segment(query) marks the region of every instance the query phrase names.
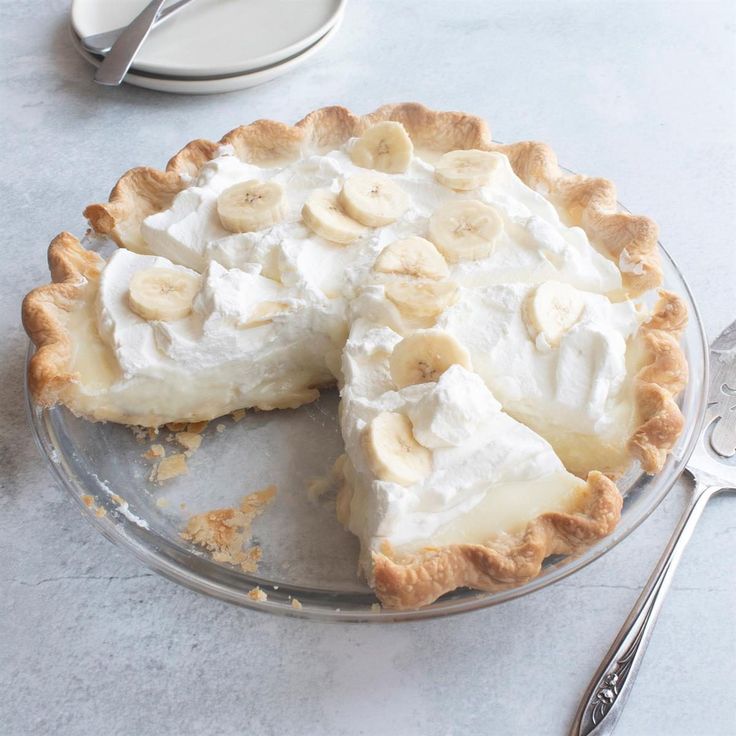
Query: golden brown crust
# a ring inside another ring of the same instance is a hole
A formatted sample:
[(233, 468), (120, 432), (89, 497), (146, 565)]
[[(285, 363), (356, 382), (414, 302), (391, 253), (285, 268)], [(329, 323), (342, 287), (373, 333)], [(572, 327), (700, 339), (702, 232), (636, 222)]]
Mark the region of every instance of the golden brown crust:
[(686, 359), (678, 340), (687, 323), (687, 312), (684, 302), (674, 293), (661, 290), (659, 299), (648, 322), (643, 325), (640, 331), (645, 353), (644, 364), (635, 377), (634, 391), (639, 423), (629, 442), (629, 449), (634, 457), (638, 458), (646, 473), (655, 473), (661, 470), (668, 453), (684, 428), (684, 419), (675, 399), (688, 381), (688, 368)]
[(65, 320), (75, 307), (86, 300), (89, 283), (96, 282), (104, 262), (100, 256), (93, 252), (85, 250), (74, 236), (64, 231), (51, 242), (48, 252), (48, 261), (53, 283), (36, 288), (25, 297), (22, 304), (22, 321), (25, 329), (37, 349), (30, 361), (28, 369), (28, 385), (35, 402), (42, 406), (50, 406), (62, 400), (65, 388), (77, 378), (69, 369), (73, 347), (70, 334), (65, 325)]
[(545, 558), (553, 554), (569, 554), (579, 552), (614, 529), (620, 517), (622, 498), (615, 484), (603, 475), (594, 471), (589, 474), (579, 510), (573, 513), (545, 513), (530, 521), (523, 535), (510, 544), (496, 545), (464, 544), (447, 546), (403, 560), (393, 559), (389, 553), (373, 553), (374, 588), (383, 606), (395, 609), (409, 609), (429, 604), (445, 593), (460, 587), (467, 587), (487, 591), (494, 591), (514, 586), (532, 579), (538, 575)]
[(232, 145), (240, 159), (258, 164), (285, 162), (305, 154), (333, 149), (378, 121), (394, 120), (402, 123), (418, 148), (444, 152), (460, 148), (475, 148), (502, 152), (507, 155), (515, 172), (528, 185), (542, 193), (566, 213), (570, 221), (584, 228), (593, 242), (622, 267), (624, 287), (632, 294), (638, 294), (661, 285), (662, 276), (657, 245), (657, 225), (648, 218), (618, 211), (615, 186), (606, 179), (567, 174), (560, 169), (554, 152), (545, 144), (527, 141), (506, 145), (494, 144), (485, 120), (465, 113), (434, 111), (416, 103), (402, 103), (384, 106), (366, 116), (357, 116), (339, 105), (313, 111), (294, 126), (263, 119), (232, 130), (217, 143), (201, 139), (191, 142), (170, 160), (165, 172), (150, 168), (138, 168), (125, 173), (112, 192), (109, 202), (87, 206), (85, 213), (96, 232), (109, 235), (120, 245), (139, 252), (146, 252), (140, 233), (141, 221), (149, 215), (167, 208), (175, 195), (194, 177), (205, 163), (216, 156), (221, 145)]
[[(150, 215), (168, 208), (171, 204), (176, 194), (187, 185), (187, 180), (174, 170), (163, 172), (149, 167), (139, 167), (128, 171), (122, 176), (113, 189), (108, 202), (104, 204), (91, 204), (85, 208), (84, 214), (97, 234), (109, 235), (119, 245), (139, 253), (149, 253), (141, 234), (140, 227), (143, 220)], [(194, 147), (192, 149), (190, 158), (194, 158)], [(188, 157), (183, 157), (182, 168)]]

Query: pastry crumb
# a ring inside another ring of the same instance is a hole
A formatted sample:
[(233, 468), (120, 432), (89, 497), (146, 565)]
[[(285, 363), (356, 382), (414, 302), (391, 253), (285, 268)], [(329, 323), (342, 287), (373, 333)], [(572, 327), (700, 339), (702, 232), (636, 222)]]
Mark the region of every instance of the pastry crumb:
[(182, 431), (187, 428), (187, 422), (170, 422), (165, 425), (168, 430), (174, 433)]
[(239, 409), (237, 410), (232, 412), (231, 415), (234, 421), (237, 422), (241, 421), (244, 417), (246, 413), (245, 409)]
[(329, 492), (335, 489), (338, 484), (344, 479), (344, 473), (343, 471), (347, 456), (342, 453), (336, 460), (329, 472), (325, 476), (321, 476), (310, 479), (307, 484), (307, 494), (309, 499), (314, 502), (318, 501)]
[(301, 602), (296, 598), (292, 598), (291, 603), (291, 607), (297, 610), (301, 610), (303, 607)]
[(134, 435), (135, 440), (139, 443), (143, 443), (147, 438), (147, 434), (145, 430), (141, 427), (133, 425), (128, 425), (128, 427)]
[(254, 546), (247, 549), (244, 554), (245, 558), (239, 563), (243, 572), (250, 573), (255, 573), (258, 568), (258, 564), (262, 558), (262, 548), (259, 546)]
[(113, 502), (119, 505), (121, 505), (124, 503), (124, 499), (117, 494), (112, 494), (111, 498)]
[(219, 434), (220, 433), (224, 432), (226, 428), (224, 424), (221, 423), (216, 426), (216, 430)]
[(156, 501), (156, 506), (160, 508), (165, 508), (169, 506), (169, 502), (168, 499), (162, 498), (158, 498)]
[(179, 505), (180, 510), (186, 510), (187, 506), (186, 502), (181, 502)]
[(245, 547), (251, 535), (251, 524), (256, 517), (260, 515), (276, 494), (276, 486), (272, 485), (244, 497), (239, 508), (221, 508), (194, 515), (188, 521), (185, 529), (181, 534), (182, 538), (210, 552), (212, 560), (239, 566), (244, 572), (251, 573), (256, 572), (262, 556), (262, 550), (260, 546)]
[(259, 587), (257, 586), (248, 592), (248, 597), (255, 601), (260, 602), (265, 602), (268, 597), (265, 591), (264, 591)]
[(373, 603), (371, 606), (371, 611), (375, 613), (380, 612), (382, 609), (380, 603)]
[(165, 457), (166, 451), (163, 445), (159, 444), (154, 444), (142, 455), (148, 459), (159, 459)]
[(94, 511), (97, 517), (103, 517), (108, 513), (105, 509), (96, 505), (94, 497), (90, 495), (86, 494), (81, 497), (82, 501), (86, 507)]
[(195, 433), (186, 431), (177, 433), (175, 436), (176, 441), (186, 450), (193, 453), (195, 451), (201, 446), (202, 440), (202, 435)]
[(137, 442), (142, 443), (146, 441), (153, 441), (158, 435), (159, 431), (157, 427), (145, 427), (137, 425), (127, 425), (133, 434)]
[(200, 421), (198, 422), (191, 422), (186, 425), (186, 431), (192, 433), (198, 434), (204, 431), (204, 429), (208, 426), (209, 422), (207, 421)]
[(165, 448), (160, 444), (154, 444), (142, 455), (148, 459), (157, 459), (165, 457), (166, 453)]
[(163, 458), (153, 469), (150, 476), (150, 480), (159, 484), (176, 477), (186, 474), (188, 470), (186, 458), (183, 454), (176, 454)]
[(307, 483), (307, 495), (311, 501), (317, 501), (330, 490), (332, 484), (330, 478), (320, 477), (310, 479)]

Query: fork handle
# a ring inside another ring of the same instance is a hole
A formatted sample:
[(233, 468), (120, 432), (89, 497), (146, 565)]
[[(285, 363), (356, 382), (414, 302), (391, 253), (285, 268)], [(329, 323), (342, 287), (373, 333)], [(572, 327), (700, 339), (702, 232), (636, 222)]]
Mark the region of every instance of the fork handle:
[(620, 631), (591, 681), (585, 694), (581, 701), (569, 736), (607, 736), (612, 733), (625, 705), (655, 626), (664, 599), (684, 550), (710, 497), (723, 487), (702, 481), (696, 481), (695, 489), (662, 556)]

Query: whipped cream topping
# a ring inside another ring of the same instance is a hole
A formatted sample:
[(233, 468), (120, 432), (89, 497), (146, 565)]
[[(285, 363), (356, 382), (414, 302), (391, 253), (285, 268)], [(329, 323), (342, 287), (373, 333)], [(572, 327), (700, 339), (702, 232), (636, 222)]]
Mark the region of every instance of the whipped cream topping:
[[(195, 298), (190, 316), (174, 321), (147, 321), (138, 316), (128, 305), (128, 287), (134, 272), (153, 266), (189, 270), (161, 257), (142, 255), (122, 249), (115, 252), (102, 271), (97, 298), (97, 330), (114, 356), (122, 374), (108, 391), (111, 402), (134, 393), (141, 412), (184, 419), (194, 415), (212, 417), (240, 407), (265, 404), (335, 379), (326, 364), (337, 361), (346, 333), (344, 300), (326, 298), (321, 293), (289, 287), (260, 275), (258, 266), (250, 266), (248, 270), (228, 269), (212, 261), (202, 273), (202, 286)], [(266, 320), (253, 318), (262, 304), (278, 304), (278, 311)]]
[[(226, 145), (175, 198), (170, 208), (145, 218), (141, 232), (151, 256), (120, 249), (102, 271), (96, 307), (97, 328), (120, 374), (104, 394), (109, 402), (137, 406), (132, 422), (165, 416), (175, 419), (211, 417), (245, 406), (273, 407), (295, 395), (307, 401), (314, 387), (337, 381), (341, 384), (341, 428), (346, 448), (347, 526), (362, 539), (362, 564), (370, 576), (370, 553), (387, 541), (399, 551), (413, 552), (429, 544), (484, 543), (500, 534), (520, 531), (539, 513), (573, 509), (582, 481), (564, 468), (580, 467), (561, 454), (555, 440), (558, 432), (601, 437), (607, 454), (614, 434), (620, 446), (634, 414), (627, 345), (643, 319), (630, 302), (613, 303), (605, 294), (620, 294), (620, 269), (591, 245), (583, 229), (563, 224), (555, 206), (516, 177), (504, 155), (486, 187), (457, 193), (436, 182), (433, 165), (415, 153), (405, 173), (389, 175), (408, 195), (409, 208), (391, 225), (369, 229), (349, 246), (329, 242), (305, 227), (300, 214), (305, 201), (316, 188), (327, 188), (338, 194), (347, 178), (362, 171), (350, 161), (351, 140), (340, 149), (269, 169), (242, 162)], [(435, 327), (448, 332), (471, 353), (472, 371), (454, 364), (434, 382), (395, 389), (388, 362), (396, 343), (418, 326), (385, 296), (385, 283), (393, 277), (371, 271), (377, 256), (392, 241), (414, 235), (427, 237), (429, 217), (448, 200), (475, 198), (495, 207), (504, 225), (488, 258), (449, 264), (450, 278), (461, 287), (458, 301), (439, 316)], [(376, 478), (363, 440), (367, 426), (382, 412), (397, 412), (409, 418), (416, 441), (431, 453), (431, 473), (409, 487)], [(142, 320), (128, 305), (128, 285), (135, 272), (155, 265), (201, 273), (201, 287), (188, 317), (172, 322)], [(223, 228), (217, 213), (217, 198), (228, 186), (251, 179), (272, 180), (283, 186), (288, 207), (283, 221), (257, 232), (233, 233)], [(535, 286), (554, 279), (577, 288), (584, 307), (577, 321), (554, 346), (530, 329), (524, 305)], [(277, 306), (262, 319), (264, 305)]]
[(489, 419), (500, 411), (501, 405), (488, 390), (480, 377), (458, 365), (453, 365), (426, 391), (408, 407), (407, 414), (412, 422), (414, 435), (421, 445), (431, 449), (458, 446), (468, 443), (472, 443)]
[[(369, 573), (368, 551), (380, 549), (385, 540), (400, 552), (413, 552), (428, 544), (483, 543), (500, 533), (522, 530), (528, 521), (544, 511), (563, 510), (571, 506), (582, 481), (567, 472), (547, 441), (502, 411), (501, 406), (478, 375), (458, 365), (452, 366), (435, 382), (413, 385), (395, 391), (388, 370), (388, 355), (401, 336), (360, 319), (353, 324), (342, 362), (346, 381), (342, 393), (341, 425), (347, 453), (346, 476), (351, 495), (348, 528), (362, 539), (363, 564)], [(361, 438), (371, 421), (383, 411), (404, 413), (412, 422), (415, 439), (432, 453), (432, 474), (409, 487), (375, 478)]]
[[(476, 198), (494, 206), (504, 220), (504, 229), (489, 258), (452, 265), (451, 278), (469, 286), (517, 281), (536, 283), (553, 278), (586, 289), (605, 293), (621, 288), (621, 275), (616, 265), (592, 248), (583, 229), (564, 225), (552, 203), (526, 185), (515, 175), (506, 156), (502, 156), (489, 184), (471, 192), (455, 192), (435, 181), (434, 167), (415, 153), (406, 172), (389, 176), (409, 195), (411, 204), (401, 218), (390, 225), (368, 230), (367, 234), (348, 246), (336, 245), (310, 232), (301, 221), (300, 211), (309, 194), (319, 187), (339, 192), (346, 178), (364, 170), (352, 164), (349, 154), (354, 138), (338, 150), (301, 159), (280, 168), (263, 168), (240, 161), (230, 146), (223, 146), (220, 155), (205, 165), (192, 185), (177, 195), (170, 209), (146, 217), (141, 232), (150, 252), (201, 272), (212, 259), (228, 268), (243, 268), (246, 264), (259, 263), (264, 275), (288, 285), (308, 285), (330, 296), (353, 296), (371, 268), (379, 252), (391, 241), (413, 235), (427, 236), (428, 217), (442, 204), (454, 198)], [(272, 227), (252, 233), (233, 234), (221, 227), (216, 208), (217, 195), (233, 184), (253, 178), (276, 181), (284, 187), (288, 204), (288, 217)]]
[(607, 435), (614, 431), (628, 428), (629, 422), (620, 423), (633, 408), (627, 361), (627, 341), (636, 333), (644, 316), (628, 301), (613, 303), (606, 296), (579, 291), (584, 307), (579, 319), (555, 346), (549, 345), (542, 335), (534, 335), (525, 318), (525, 301), (535, 288), (527, 284), (505, 284), (463, 291), (460, 300), (440, 316), (436, 326), (449, 332), (463, 344), (470, 353), (473, 366), (502, 404), (505, 410), (518, 417), (534, 417), (537, 422), (583, 434)]

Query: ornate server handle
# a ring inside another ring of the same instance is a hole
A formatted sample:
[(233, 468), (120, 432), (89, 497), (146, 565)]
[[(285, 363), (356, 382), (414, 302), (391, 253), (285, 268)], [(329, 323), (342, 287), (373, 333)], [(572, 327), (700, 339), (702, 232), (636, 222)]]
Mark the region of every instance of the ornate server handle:
[(612, 734), (629, 694), (650, 639), (662, 604), (679, 561), (709, 498), (723, 487), (698, 481), (688, 506), (683, 513), (669, 543), (637, 601), (592, 680), (579, 706), (570, 736), (607, 736)]

